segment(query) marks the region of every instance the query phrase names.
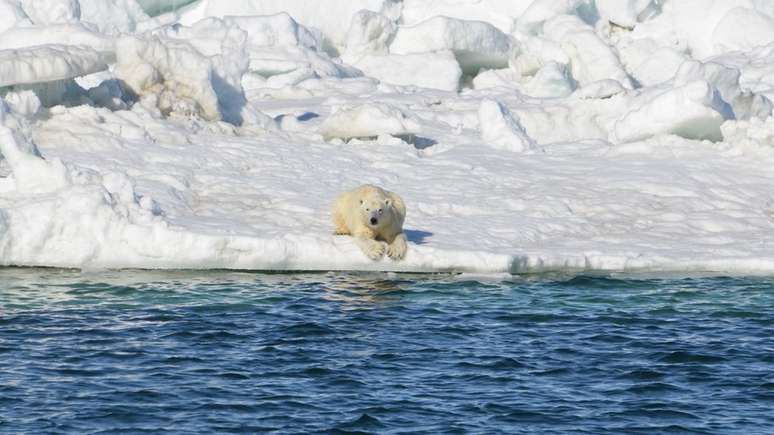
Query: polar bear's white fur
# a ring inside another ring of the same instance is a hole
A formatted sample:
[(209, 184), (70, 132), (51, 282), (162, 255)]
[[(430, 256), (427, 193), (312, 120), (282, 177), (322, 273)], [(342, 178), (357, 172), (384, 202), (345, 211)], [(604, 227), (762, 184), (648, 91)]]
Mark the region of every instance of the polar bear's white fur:
[(400, 196), (373, 185), (364, 185), (340, 195), (335, 202), (332, 213), (333, 222), (335, 227), (335, 234), (354, 236), (359, 246), (368, 257), (374, 260), (381, 258), (385, 253), (391, 258), (397, 260), (404, 258), (407, 250), (407, 239), (402, 229), (406, 211), (404, 203)]

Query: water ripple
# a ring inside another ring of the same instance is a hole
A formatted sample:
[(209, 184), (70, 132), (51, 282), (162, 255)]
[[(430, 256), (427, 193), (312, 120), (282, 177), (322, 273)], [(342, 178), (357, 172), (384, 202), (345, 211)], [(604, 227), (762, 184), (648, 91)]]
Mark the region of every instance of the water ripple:
[(483, 283), (444, 275), (195, 273), (126, 271), (84, 274), (72, 271), (0, 268), (0, 433), (341, 433), (625, 433), (767, 433), (774, 424), (770, 411), (774, 402), (774, 278), (619, 279), (610, 277), (532, 278)]

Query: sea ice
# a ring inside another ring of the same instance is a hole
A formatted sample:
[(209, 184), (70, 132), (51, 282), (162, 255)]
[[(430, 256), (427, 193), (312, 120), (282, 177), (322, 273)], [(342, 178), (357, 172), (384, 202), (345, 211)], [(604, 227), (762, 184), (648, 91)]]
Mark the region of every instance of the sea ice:
[(79, 22), (70, 24), (57, 24), (41, 26), (22, 26), (9, 29), (0, 34), (0, 50), (24, 48), (51, 44), (88, 47), (103, 53), (112, 53), (114, 49), (114, 39), (94, 31)]
[(619, 26), (623, 27), (632, 28), (636, 26), (639, 21), (647, 16), (649, 12), (652, 12), (658, 9), (658, 2), (653, 0), (596, 0), (594, 2), (600, 16)]
[(583, 0), (533, 0), (523, 13), (517, 17), (515, 26), (516, 30), (526, 34), (537, 34), (542, 32), (543, 23), (553, 18), (561, 15), (572, 14), (581, 4)]
[(774, 42), (774, 17), (750, 8), (739, 7), (730, 10), (715, 27), (712, 37), (716, 51), (723, 52), (741, 50), (747, 50)]
[(284, 12), (290, 15), (299, 23), (322, 31), (329, 42), (331, 50), (343, 47), (346, 42), (348, 26), (353, 16), (362, 9), (378, 12), (390, 12), (393, 8), (394, 0), (327, 0), (323, 2), (310, 2), (306, 0), (251, 0), (240, 2), (213, 0), (201, 0), (182, 12), (181, 23), (189, 25), (206, 17), (249, 16), (273, 15)]
[(693, 139), (721, 140), (720, 124), (731, 117), (726, 110), (726, 104), (721, 99), (716, 89), (705, 81), (694, 81), (677, 88), (671, 88), (651, 98), (641, 106), (632, 110), (615, 123), (613, 140), (617, 142), (630, 142), (643, 139), (658, 134), (665, 134), (669, 133)]
[(0, 33), (11, 28), (21, 25), (30, 25), (31, 22), (17, 1), (13, 0), (0, 0)]
[(353, 64), (366, 75), (380, 80), (385, 83), (396, 85), (413, 86), (450, 91), (456, 91), (459, 87), (462, 71), (452, 51), (439, 51), (431, 53), (422, 53), (401, 55), (395, 54), (388, 55), (370, 54), (361, 57)]
[(195, 115), (211, 121), (223, 120), (239, 126), (245, 121), (243, 109), (247, 106), (241, 80), (248, 67), (245, 51), (246, 33), (237, 27), (229, 25), (218, 19), (208, 19), (200, 22), (189, 28), (180, 28), (166, 34), (165, 38), (151, 37), (124, 36), (118, 40), (115, 74), (133, 93), (156, 106), (163, 114)]
[(81, 17), (81, 21), (96, 27), (100, 32), (115, 35), (125, 32), (135, 31), (139, 23), (148, 20), (149, 18), (135, 0), (76, 0), (80, 3)]
[(350, 25), (347, 35), (346, 48), (342, 58), (349, 63), (355, 62), (364, 55), (373, 54), (387, 54), (389, 42), (393, 38), (396, 28), (394, 22), (386, 16), (382, 14), (366, 10), (361, 10), (353, 16)]
[(235, 25), (247, 33), (247, 43), (252, 46), (259, 47), (294, 46), (298, 46), (316, 50), (322, 50), (322, 36), (297, 23), (291, 16), (284, 12), (275, 15), (261, 16), (230, 16), (223, 19), (226, 23)]
[(136, 0), (139, 6), (149, 15), (153, 17), (166, 13), (176, 11), (190, 4), (199, 1), (197, 0)]
[(62, 23), (74, 23), (79, 21), (81, 17), (81, 12), (79, 0), (21, 0), (20, 4), (26, 14), (32, 21), (35, 25), (42, 25)]
[(353, 138), (374, 137), (382, 135), (407, 135), (419, 133), (420, 127), (418, 122), (402, 110), (394, 106), (386, 104), (365, 104), (358, 106), (341, 108), (329, 116), (322, 124), (319, 129), (320, 134), (327, 140), (334, 138), (348, 139)]
[(209, 120), (221, 120), (222, 116), (218, 102), (218, 97), (213, 85), (214, 70), (209, 59), (184, 42), (162, 42), (158, 38), (146, 39), (127, 35), (117, 41), (117, 59), (115, 74), (127, 87), (139, 97), (153, 98), (158, 108), (164, 113), (169, 114), (174, 112), (183, 115), (197, 115)]
[(561, 44), (562, 49), (570, 59), (572, 74), (573, 78), (582, 86), (600, 80), (607, 79), (616, 80), (626, 88), (632, 88), (632, 83), (627, 73), (622, 66), (614, 51), (591, 28), (575, 15), (561, 15), (548, 20), (544, 25), (543, 30), (546, 37)]
[(461, 20), (438, 16), (412, 26), (402, 26), (398, 28), (389, 47), (390, 53), (397, 54), (410, 54), (448, 50), (454, 52), (464, 72), (475, 75), (481, 68), (499, 68), (507, 66), (511, 51), (512, 44), (510, 37), (489, 23), (477, 21)]
[(107, 69), (107, 64), (103, 56), (96, 51), (87, 47), (49, 44), (47, 45), (15, 49), (0, 50), (0, 87), (4, 86), (30, 84), (61, 80), (85, 75)]
[(513, 116), (506, 106), (494, 100), (482, 100), (478, 113), (481, 136), (483, 141), (486, 145), (515, 152), (523, 152), (536, 148), (534, 141), (527, 134), (517, 118)]
[(441, 16), (465, 20), (481, 21), (490, 23), (505, 33), (509, 33), (512, 29), (514, 22), (529, 6), (532, 0), (512, 0), (506, 1), (494, 0), (402, 0), (401, 22), (406, 25), (414, 25), (431, 18)]
[[(774, 6), (765, 0), (327, 0), (165, 1), (153, 0), (0, 0), (0, 265), (100, 268), (229, 268), (267, 270), (368, 270), (428, 272), (510, 273), (600, 271), (647, 272), (774, 273), (774, 120), (771, 101), (774, 97)], [(349, 236), (334, 236), (328, 210), (337, 194), (363, 183), (374, 183), (401, 194), (407, 205), (408, 254), (403, 261), (367, 259)]]

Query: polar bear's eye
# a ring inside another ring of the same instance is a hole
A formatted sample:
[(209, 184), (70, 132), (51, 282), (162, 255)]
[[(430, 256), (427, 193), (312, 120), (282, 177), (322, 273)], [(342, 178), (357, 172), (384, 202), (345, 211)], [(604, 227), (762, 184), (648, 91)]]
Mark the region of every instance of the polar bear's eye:
[(370, 209), (368, 208), (366, 208), (366, 211), (370, 211)]
[(378, 209), (378, 212), (381, 213), (384, 211), (382, 209)]

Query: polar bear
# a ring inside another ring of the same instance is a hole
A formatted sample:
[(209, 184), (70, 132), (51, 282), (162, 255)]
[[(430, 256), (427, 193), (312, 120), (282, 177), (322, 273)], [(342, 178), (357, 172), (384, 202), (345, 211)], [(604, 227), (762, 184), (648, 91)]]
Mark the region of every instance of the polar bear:
[(335, 235), (352, 235), (363, 252), (371, 259), (378, 260), (386, 253), (391, 259), (398, 260), (404, 258), (407, 250), (407, 239), (402, 230), (406, 212), (404, 203), (400, 196), (373, 185), (363, 185), (350, 191), (343, 193), (336, 199), (332, 212), (332, 217), (335, 228)]

